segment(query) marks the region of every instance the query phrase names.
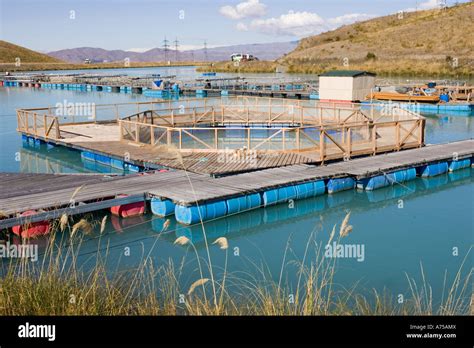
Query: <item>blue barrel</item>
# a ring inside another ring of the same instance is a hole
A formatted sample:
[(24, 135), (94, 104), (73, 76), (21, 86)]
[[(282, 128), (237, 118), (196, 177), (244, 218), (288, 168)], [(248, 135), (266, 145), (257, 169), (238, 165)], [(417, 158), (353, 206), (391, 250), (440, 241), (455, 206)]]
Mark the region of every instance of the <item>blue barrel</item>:
[(295, 186), (296, 192), (296, 198), (298, 199), (302, 199), (312, 197), (319, 195), (324, 194), (326, 189), (324, 181), (320, 180), (322, 181), (311, 182), (299, 184)]
[(402, 183), (406, 181), (406, 171), (404, 170), (400, 170), (402, 171), (398, 171), (387, 174), (387, 178), (390, 184), (394, 185), (392, 184)]
[(261, 206), (262, 202), (262, 198), (259, 192), (254, 194), (251, 194), (246, 197), (247, 199), (247, 203), (248, 209), (256, 208)]
[(84, 151), (82, 152), (81, 153), (81, 158), (84, 159), (91, 161), (95, 161), (95, 154), (90, 152)]
[(247, 196), (242, 196), (240, 197), (232, 198), (225, 201), (227, 206), (227, 212), (228, 214), (232, 214), (244, 211), (248, 209), (248, 200)]
[(110, 166), (111, 162), (111, 158), (105, 155), (97, 154), (95, 156), (95, 160), (99, 163), (101, 164), (108, 165)]
[(192, 206), (188, 206), (176, 205), (175, 208), (175, 216), (177, 221), (181, 223), (189, 225), (194, 224), (201, 221), (201, 218), (204, 222), (206, 215), (206, 205), (197, 206), (197, 205)]
[(445, 103), (449, 102), (450, 99), (448, 94), (441, 94), (440, 97), (440, 101), (445, 102), (447, 102)]
[(466, 168), (470, 166), (470, 159), (464, 159), (462, 160), (454, 161), (450, 162), (449, 167), (450, 168), (448, 168), (450, 172), (461, 169)]
[(206, 210), (205, 219), (203, 216), (203, 220), (209, 220), (221, 217), (227, 214), (227, 209), (226, 202), (224, 199), (223, 201), (219, 201), (207, 204), (206, 206)]
[(417, 174), (416, 169), (417, 168), (410, 168), (405, 171), (405, 181), (409, 181), (415, 179)]
[(110, 162), (111, 167), (124, 170), (124, 161), (112, 158), (111, 157)]
[(441, 162), (439, 163), (433, 164), (421, 167), (420, 172), (421, 170), (421, 176), (424, 177), (430, 177), (439, 175), (447, 172), (448, 170), (448, 166), (447, 162)]
[(329, 194), (341, 191), (353, 189), (355, 186), (355, 181), (353, 178), (347, 177), (348, 178), (330, 179), (328, 182), (327, 186), (328, 192)]
[(391, 181), (387, 179), (385, 175), (381, 175), (370, 178), (369, 180), (368, 180), (366, 185), (365, 186), (365, 190), (373, 190), (390, 185)]
[(299, 184), (295, 186), (296, 192), (296, 197), (297, 199), (301, 199), (308, 198), (314, 196), (314, 184), (311, 182), (307, 182), (309, 183), (305, 183)]
[(295, 186), (291, 185), (292, 186), (286, 186), (278, 189), (278, 202), (285, 202), (292, 199), (295, 199), (297, 194), (296, 195), (296, 191)]
[(173, 214), (175, 211), (175, 205), (171, 200), (167, 199), (163, 200), (157, 197), (153, 197), (151, 200), (151, 204), (150, 204), (152, 212), (152, 213), (161, 217), (167, 216)]
[(264, 206), (268, 206), (274, 204), (276, 204), (278, 201), (278, 189), (273, 189), (271, 190), (265, 191), (262, 196), (263, 198), (263, 204)]

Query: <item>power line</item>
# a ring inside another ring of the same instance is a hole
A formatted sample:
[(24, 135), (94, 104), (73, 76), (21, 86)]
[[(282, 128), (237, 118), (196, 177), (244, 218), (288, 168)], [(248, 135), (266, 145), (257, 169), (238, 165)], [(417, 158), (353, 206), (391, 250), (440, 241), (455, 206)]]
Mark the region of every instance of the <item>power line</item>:
[(169, 44), (169, 40), (167, 40), (166, 35), (163, 41), (163, 46), (162, 46), (164, 50), (164, 53), (165, 61), (168, 61), (168, 50), (170, 46)]
[(205, 39), (204, 44), (204, 55), (205, 61), (208, 61), (208, 55), (207, 46), (207, 42)]
[(177, 63), (178, 59), (178, 52), (179, 42), (177, 38), (176, 36), (176, 38), (173, 43), (174, 43), (175, 49), (175, 60)]

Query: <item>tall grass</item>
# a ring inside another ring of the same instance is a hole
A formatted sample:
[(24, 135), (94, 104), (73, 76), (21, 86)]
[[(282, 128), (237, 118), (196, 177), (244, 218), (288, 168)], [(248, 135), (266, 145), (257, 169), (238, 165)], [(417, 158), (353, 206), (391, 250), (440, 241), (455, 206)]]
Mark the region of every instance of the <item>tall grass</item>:
[[(291, 250), (288, 244), (283, 256), (279, 279), (276, 281), (266, 265), (255, 266), (255, 270), (247, 273), (232, 273), (227, 268), (227, 255), (230, 242), (223, 236), (212, 242), (226, 254), (225, 262), (220, 272), (215, 271), (220, 267), (213, 266), (207, 256), (202, 259), (190, 240), (185, 237), (178, 238), (176, 247), (189, 248), (198, 260), (198, 276), (189, 287), (181, 281), (185, 259), (177, 266), (171, 261), (156, 267), (149, 254), (144, 256), (138, 266), (128, 270), (111, 272), (107, 264), (107, 251), (104, 256), (98, 251), (94, 257), (92, 270), (83, 268), (78, 260), (79, 252), (86, 233), (99, 233), (99, 248), (106, 220), (93, 224), (83, 219), (72, 226), (67, 218), (62, 218), (55, 225), (47, 247), (40, 261), (32, 262), (25, 259), (10, 262), (6, 272), (0, 279), (0, 315), (395, 315), (470, 314), (470, 306), (472, 271), (464, 272), (467, 256), (451, 284), (447, 284), (445, 274), (445, 290), (441, 303), (434, 305), (432, 290), (421, 267), (422, 279), (419, 283), (412, 277), (407, 276), (410, 295), (401, 305), (387, 290), (380, 293), (374, 290), (373, 295), (365, 296), (359, 293), (356, 285), (348, 289), (336, 287), (336, 258), (324, 258), (323, 245), (318, 244), (315, 237), (318, 232), (314, 230), (307, 242), (302, 258), (290, 259)], [(348, 214), (339, 227), (335, 226), (327, 236), (328, 244), (333, 240), (340, 242), (351, 231)], [(285, 281), (284, 275), (293, 270), (296, 274), (296, 285)]]

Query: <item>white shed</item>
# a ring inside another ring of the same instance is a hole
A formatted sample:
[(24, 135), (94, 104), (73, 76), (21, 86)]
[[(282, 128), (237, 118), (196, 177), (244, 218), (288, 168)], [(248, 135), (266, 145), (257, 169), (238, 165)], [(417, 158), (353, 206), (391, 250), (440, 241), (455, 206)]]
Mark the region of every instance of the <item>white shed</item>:
[(354, 101), (360, 101), (365, 100), (366, 96), (370, 94), (375, 84), (375, 78), (376, 74), (367, 71), (349, 70), (335, 70), (319, 75), (319, 99), (323, 101), (345, 101), (349, 102)]

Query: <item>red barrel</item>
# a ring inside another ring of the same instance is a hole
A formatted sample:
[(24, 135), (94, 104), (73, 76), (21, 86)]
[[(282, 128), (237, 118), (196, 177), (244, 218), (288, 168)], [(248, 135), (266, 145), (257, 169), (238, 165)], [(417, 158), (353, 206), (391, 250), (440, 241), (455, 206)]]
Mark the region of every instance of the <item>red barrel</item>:
[[(111, 207), (111, 213), (117, 216), (119, 216), (123, 218), (132, 217), (136, 216), (143, 215), (145, 211), (145, 202), (144, 201), (140, 202), (139, 202), (121, 205)], [(117, 197), (127, 197), (127, 195), (120, 195)]]
[[(42, 222), (27, 223), (23, 225), (12, 226), (13, 233), (24, 238), (29, 238), (36, 237), (48, 234), (50, 230), (50, 223), (47, 221), (40, 221)], [(31, 216), (36, 214), (37, 212), (33, 210), (29, 210), (22, 213), (21, 216)]]

